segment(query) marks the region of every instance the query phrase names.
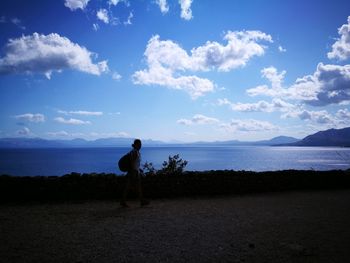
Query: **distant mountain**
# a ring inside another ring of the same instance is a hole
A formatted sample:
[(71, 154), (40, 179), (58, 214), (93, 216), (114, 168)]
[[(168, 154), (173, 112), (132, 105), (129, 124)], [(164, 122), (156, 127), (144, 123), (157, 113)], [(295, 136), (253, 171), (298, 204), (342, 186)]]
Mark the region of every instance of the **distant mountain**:
[(323, 131), (320, 131), (314, 134), (307, 136), (301, 140), (297, 142), (289, 144), (289, 145), (294, 146), (331, 146), (350, 147), (350, 127), (346, 128), (340, 129), (331, 129)]
[[(94, 141), (89, 141), (89, 146), (92, 147), (110, 147), (112, 146), (127, 147), (132, 145), (134, 139), (132, 138), (126, 138), (122, 137), (124, 138), (108, 138), (98, 139)], [(151, 139), (146, 139), (141, 141), (144, 146), (152, 146), (163, 145), (164, 143), (165, 142), (150, 140)]]
[(0, 139), (0, 148), (47, 148), (54, 147), (52, 148), (59, 147), (65, 147), (60, 142), (56, 141), (47, 140), (39, 138), (4, 138)]
[[(130, 138), (106, 138), (89, 141), (84, 139), (62, 140), (49, 140), (38, 138), (0, 138), (0, 148), (52, 148), (91, 147), (130, 147), (134, 139)], [(248, 142), (235, 140), (227, 141), (204, 142), (184, 143), (178, 142), (166, 143), (161, 141), (149, 140), (142, 140), (144, 146), (216, 146), (248, 146), (261, 145), (270, 146), (278, 144), (282, 144), (291, 143), (298, 141), (298, 139), (292, 137), (280, 136), (274, 138), (270, 140), (256, 141)]]
[(265, 145), (272, 146), (282, 144), (286, 144), (298, 142), (301, 139), (297, 139), (293, 137), (283, 136), (277, 136), (279, 137), (275, 137), (269, 140), (261, 141), (256, 142), (255, 145)]
[[(81, 148), (88, 147), (130, 147), (134, 139), (130, 138), (126, 138), (106, 138), (89, 141), (84, 139), (62, 140), (49, 140), (38, 138), (0, 138), (0, 148), (60, 148), (83, 147)], [(148, 140), (143, 140), (143, 146), (155, 146), (164, 145), (164, 143), (160, 141)]]
[[(318, 132), (308, 136), (301, 140), (292, 137), (280, 136), (268, 140), (254, 141), (243, 141), (235, 140), (225, 141), (205, 142), (183, 143), (178, 142), (166, 143), (161, 141), (147, 140), (142, 140), (144, 146), (339, 146), (350, 147), (350, 126), (349, 128), (339, 129), (332, 129)], [(133, 141), (133, 138), (126, 138), (106, 138), (89, 141), (84, 139), (62, 140), (49, 140), (38, 138), (0, 138), (0, 148), (59, 148), (82, 147), (130, 147)]]
[(206, 146), (204, 145), (211, 146), (215, 145), (222, 146), (273, 146), (278, 144), (293, 143), (298, 141), (300, 140), (292, 137), (283, 136), (279, 136), (273, 138), (269, 140), (253, 141), (242, 141), (236, 140), (224, 141), (206, 142), (202, 142), (190, 143), (190, 145), (199, 145)]

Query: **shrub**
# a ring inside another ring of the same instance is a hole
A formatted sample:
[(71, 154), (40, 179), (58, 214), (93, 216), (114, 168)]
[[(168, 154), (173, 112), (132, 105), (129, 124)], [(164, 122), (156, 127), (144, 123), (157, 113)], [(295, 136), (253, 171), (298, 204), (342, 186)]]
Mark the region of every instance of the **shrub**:
[(146, 176), (152, 176), (156, 175), (157, 171), (154, 167), (152, 162), (149, 163), (147, 162), (143, 165), (143, 169)]
[(163, 165), (163, 168), (159, 171), (160, 173), (169, 174), (181, 174), (186, 166), (188, 162), (186, 160), (182, 160), (179, 156), (179, 154), (175, 154), (177, 155), (171, 156), (169, 154), (168, 161), (164, 161), (162, 165)]
[(169, 155), (168, 160), (169, 161), (164, 161), (162, 165), (162, 169), (158, 170), (158, 171), (154, 168), (152, 163), (150, 163), (146, 162), (143, 166), (146, 175), (175, 175), (182, 174), (184, 170), (184, 169), (188, 163), (187, 161), (180, 158), (179, 154), (177, 154), (173, 156)]

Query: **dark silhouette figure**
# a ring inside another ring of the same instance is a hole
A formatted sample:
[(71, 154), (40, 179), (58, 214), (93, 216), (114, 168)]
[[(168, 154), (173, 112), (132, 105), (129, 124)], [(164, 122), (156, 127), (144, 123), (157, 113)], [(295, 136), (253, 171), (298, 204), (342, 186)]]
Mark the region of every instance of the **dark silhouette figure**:
[(131, 182), (136, 183), (139, 198), (141, 207), (149, 204), (148, 200), (144, 199), (143, 195), (143, 191), (141, 182), (141, 178), (142, 172), (140, 169), (141, 157), (140, 150), (142, 146), (141, 140), (137, 139), (135, 139), (133, 144), (132, 145), (133, 149), (130, 151), (128, 155), (130, 159), (129, 160), (130, 164), (126, 175), (126, 181), (124, 190), (120, 204), (121, 206), (126, 208), (129, 207), (126, 201), (130, 186)]

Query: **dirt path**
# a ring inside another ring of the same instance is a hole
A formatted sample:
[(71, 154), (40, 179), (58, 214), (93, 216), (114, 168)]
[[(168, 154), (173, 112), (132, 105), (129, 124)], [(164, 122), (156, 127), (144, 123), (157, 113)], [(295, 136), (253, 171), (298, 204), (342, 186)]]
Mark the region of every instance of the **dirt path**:
[(119, 208), (117, 203), (109, 201), (61, 204), (0, 206), (0, 262), (328, 262), (348, 262), (350, 255), (350, 190), (345, 191), (315, 192), (300, 192), (191, 199), (153, 200), (151, 207), (139, 208), (138, 202), (130, 202), (131, 208), (125, 209)]

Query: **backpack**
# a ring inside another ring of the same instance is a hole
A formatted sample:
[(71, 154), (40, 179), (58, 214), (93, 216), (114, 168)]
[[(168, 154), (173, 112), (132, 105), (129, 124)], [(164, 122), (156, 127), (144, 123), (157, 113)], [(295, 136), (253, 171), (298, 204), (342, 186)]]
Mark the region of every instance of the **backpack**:
[(120, 171), (124, 172), (128, 172), (130, 170), (131, 166), (131, 160), (130, 160), (131, 158), (130, 153), (128, 153), (123, 156), (122, 156), (118, 162), (118, 166)]

